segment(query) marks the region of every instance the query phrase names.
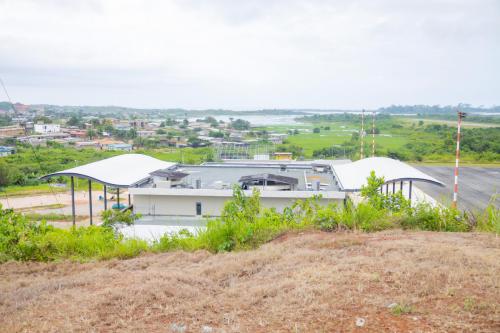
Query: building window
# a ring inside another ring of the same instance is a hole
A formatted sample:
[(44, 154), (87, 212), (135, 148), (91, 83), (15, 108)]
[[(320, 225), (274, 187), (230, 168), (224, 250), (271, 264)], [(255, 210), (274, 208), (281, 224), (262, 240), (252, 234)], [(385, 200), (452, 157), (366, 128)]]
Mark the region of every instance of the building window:
[(202, 206), (201, 202), (197, 202), (196, 205), (196, 215), (202, 215)]

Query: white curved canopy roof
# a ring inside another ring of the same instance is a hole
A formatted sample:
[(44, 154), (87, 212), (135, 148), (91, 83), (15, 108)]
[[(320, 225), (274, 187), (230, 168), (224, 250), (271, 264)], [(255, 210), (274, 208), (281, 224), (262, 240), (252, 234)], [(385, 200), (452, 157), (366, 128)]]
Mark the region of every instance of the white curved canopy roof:
[(432, 183), (437, 185), (444, 186), (444, 184), (438, 180), (403, 162), (385, 157), (372, 157), (345, 164), (335, 165), (330, 165), (339, 183), (339, 187), (344, 191), (359, 191), (364, 184), (365, 186), (368, 177), (373, 170), (377, 177), (383, 177), (386, 183), (398, 181), (420, 181)]
[(145, 180), (150, 177), (150, 173), (157, 170), (169, 168), (177, 163), (163, 161), (143, 154), (123, 154), (95, 162), (43, 176), (41, 179), (46, 179), (58, 176), (72, 176), (89, 179), (107, 185), (118, 187), (130, 187)]

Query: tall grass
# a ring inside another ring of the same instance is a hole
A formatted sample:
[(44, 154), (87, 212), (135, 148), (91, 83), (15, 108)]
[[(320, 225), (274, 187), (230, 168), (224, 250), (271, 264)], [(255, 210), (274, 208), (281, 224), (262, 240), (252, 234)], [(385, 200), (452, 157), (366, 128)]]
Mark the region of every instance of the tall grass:
[(491, 198), (489, 205), (485, 209), (476, 216), (476, 227), (478, 231), (492, 232), (500, 235), (500, 210), (496, 204), (499, 196), (496, 195)]

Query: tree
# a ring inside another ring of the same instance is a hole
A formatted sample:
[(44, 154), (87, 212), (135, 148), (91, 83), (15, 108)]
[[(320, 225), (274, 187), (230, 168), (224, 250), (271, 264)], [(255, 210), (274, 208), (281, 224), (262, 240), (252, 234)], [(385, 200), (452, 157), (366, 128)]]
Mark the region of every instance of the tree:
[(224, 137), (224, 133), (220, 131), (210, 131), (208, 135), (211, 137), (218, 138), (222, 138)]
[(90, 140), (92, 140), (96, 135), (97, 134), (95, 130), (91, 128), (89, 128), (86, 133), (87, 137), (89, 137)]
[(188, 141), (189, 145), (195, 148), (199, 147), (200, 146), (205, 143), (205, 141), (200, 139), (195, 136), (192, 136), (188, 138)]
[(80, 126), (81, 120), (76, 115), (72, 115), (68, 121), (65, 123), (69, 126)]
[(133, 128), (132, 128), (128, 131), (127, 136), (128, 138), (133, 139), (137, 137), (137, 131)]
[(177, 123), (178, 122), (173, 119), (169, 117), (169, 119), (168, 117), (165, 123), (166, 126), (173, 126), (177, 124)]
[(313, 133), (317, 133), (315, 134), (320, 133), (320, 128), (314, 128), (313, 131)]
[(7, 164), (3, 162), (1, 162), (0, 165), (0, 186), (6, 186), (10, 185), (10, 179), (11, 181), (10, 173), (11, 175), (11, 170)]
[(231, 128), (238, 130), (246, 130), (250, 129), (250, 122), (246, 121), (242, 119), (237, 119), (231, 122)]
[(362, 186), (361, 191), (361, 195), (374, 207), (378, 209), (386, 209), (397, 212), (402, 210), (409, 209), (411, 206), (410, 200), (405, 198), (404, 197), (401, 191), (394, 193), (383, 194), (382, 187), (385, 183), (385, 179), (382, 177), (377, 177), (374, 171), (371, 171), (366, 184)]

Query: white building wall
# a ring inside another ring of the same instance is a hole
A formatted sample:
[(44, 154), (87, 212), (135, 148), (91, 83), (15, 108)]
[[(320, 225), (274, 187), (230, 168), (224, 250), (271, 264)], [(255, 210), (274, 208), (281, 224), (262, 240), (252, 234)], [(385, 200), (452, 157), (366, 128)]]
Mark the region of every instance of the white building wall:
[[(135, 194), (133, 197), (134, 212), (144, 215), (161, 215), (196, 216), (196, 203), (200, 201), (202, 208), (202, 215), (216, 216), (220, 216), (224, 203), (233, 197), (227, 197), (189, 196), (161, 195)], [(281, 212), (285, 207), (289, 207), (297, 200), (292, 198), (261, 198), (261, 203), (263, 207), (270, 208), (274, 207), (276, 210)], [(319, 204), (326, 205), (333, 202), (342, 203), (342, 199), (322, 199)]]
[(34, 126), (34, 130), (36, 133), (45, 134), (52, 133), (56, 133), (60, 132), (60, 125), (58, 124), (35, 124)]

